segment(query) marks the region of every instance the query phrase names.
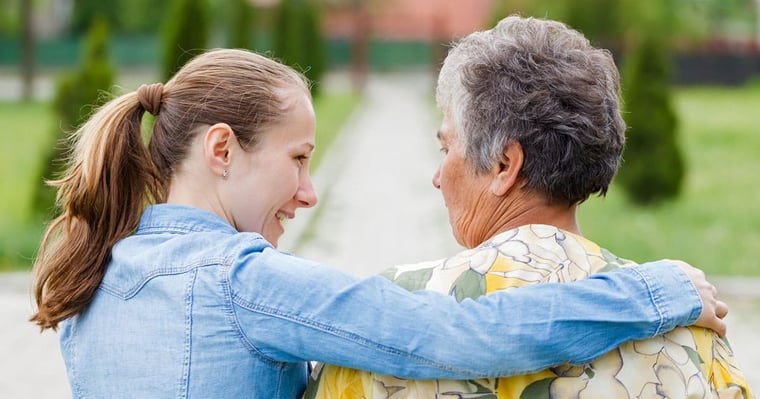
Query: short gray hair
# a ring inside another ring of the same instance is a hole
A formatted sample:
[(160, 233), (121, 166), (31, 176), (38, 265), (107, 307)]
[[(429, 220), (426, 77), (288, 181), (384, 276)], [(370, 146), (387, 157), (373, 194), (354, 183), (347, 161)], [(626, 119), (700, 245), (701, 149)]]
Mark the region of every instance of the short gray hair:
[(451, 49), (443, 65), (438, 79), (437, 96), (438, 105), (453, 120), (460, 138), (466, 146), (465, 156), (477, 173), (485, 173), (499, 161), (507, 145), (516, 140), (522, 146), (525, 158), (521, 174), (527, 188), (543, 194), (550, 203), (578, 204), (593, 194), (605, 195), (619, 166), (625, 139), (625, 124), (620, 114), (620, 91), (619, 74), (610, 51), (594, 48), (582, 34), (557, 21), (511, 16), (502, 20), (493, 29), (468, 35)]

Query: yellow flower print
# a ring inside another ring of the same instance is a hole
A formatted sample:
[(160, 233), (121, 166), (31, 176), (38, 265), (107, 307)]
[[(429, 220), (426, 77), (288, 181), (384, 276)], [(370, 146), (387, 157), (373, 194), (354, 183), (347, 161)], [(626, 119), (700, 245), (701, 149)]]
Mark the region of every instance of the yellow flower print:
[[(558, 398), (594, 399), (599, 398), (630, 399), (680, 398), (693, 399), (752, 399), (752, 395), (727, 342), (708, 330), (691, 327), (677, 329), (666, 334), (645, 340), (626, 343), (585, 365), (563, 365), (531, 374), (503, 378), (466, 381), (413, 381), (331, 366), (325, 367), (316, 384), (310, 384), (305, 399), (343, 399), (354, 398), (377, 399), (444, 398), (535, 399)], [(591, 274), (634, 265), (631, 261), (620, 258), (582, 237), (546, 225), (528, 225), (500, 234), (477, 248), (463, 252), (450, 258), (413, 265), (401, 265), (382, 275), (408, 289), (431, 289), (452, 295), (459, 299), (478, 296), (488, 292), (553, 281), (564, 282), (586, 278)]]

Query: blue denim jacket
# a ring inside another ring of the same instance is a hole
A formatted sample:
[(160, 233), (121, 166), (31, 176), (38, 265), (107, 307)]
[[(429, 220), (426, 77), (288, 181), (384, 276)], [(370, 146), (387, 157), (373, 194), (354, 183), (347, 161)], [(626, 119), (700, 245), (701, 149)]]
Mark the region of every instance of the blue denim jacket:
[[(411, 293), (380, 277), (360, 280), (323, 265), (280, 252), (255, 233), (239, 233), (218, 216), (200, 209), (164, 204), (148, 207), (135, 234), (116, 244), (106, 275), (93, 301), (85, 311), (65, 321), (61, 327), (61, 346), (73, 394), (77, 398), (297, 398), (307, 384), (307, 361), (314, 360), (410, 378), (466, 378), (525, 373), (566, 361), (584, 363), (627, 340), (646, 338), (696, 320), (701, 310), (701, 301), (685, 274), (669, 263), (653, 264), (597, 275), (577, 283), (536, 285), (457, 303), (453, 297), (424, 291)], [(590, 329), (605, 329), (604, 340), (592, 340), (580, 345), (573, 341)]]

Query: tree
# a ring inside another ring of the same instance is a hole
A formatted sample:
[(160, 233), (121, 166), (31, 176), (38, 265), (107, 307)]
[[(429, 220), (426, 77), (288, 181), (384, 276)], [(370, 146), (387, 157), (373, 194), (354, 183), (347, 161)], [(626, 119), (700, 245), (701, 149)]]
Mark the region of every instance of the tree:
[[(97, 18), (91, 27), (86, 37), (84, 52), (81, 65), (74, 72), (62, 75), (57, 81), (53, 105), (59, 124), (55, 130), (55, 137), (59, 138), (56, 145), (52, 147), (45, 159), (43, 170), (42, 179), (54, 179), (60, 176), (64, 166), (64, 157), (68, 152), (68, 144), (66, 138), (69, 132), (74, 131), (86, 121), (98, 106), (103, 104), (107, 98), (114, 81), (114, 69), (109, 61), (108, 52), (108, 27), (105, 18)], [(47, 215), (54, 203), (55, 191), (51, 188), (40, 184), (35, 201), (35, 207), (38, 212)]]
[(278, 10), (275, 29), (274, 54), (285, 63), (303, 72), (311, 82), (312, 95), (317, 95), (319, 88), (319, 81), (326, 67), (326, 50), (321, 27), (320, 11), (313, 2), (306, 0), (281, 0)]
[(669, 87), (670, 61), (662, 37), (655, 33), (645, 33), (639, 43), (625, 61), (623, 98), (626, 109), (625, 118), (629, 128), (623, 164), (619, 172), (617, 179), (633, 202), (642, 205), (654, 204), (676, 197), (680, 191), (685, 171), (683, 159), (677, 143), (677, 119), (672, 105)]
[(107, 24), (113, 30), (118, 31), (120, 27), (120, 12), (121, 0), (112, 0), (108, 1), (96, 0), (74, 0), (73, 5), (70, 26), (71, 32), (78, 35), (86, 32), (90, 29), (92, 22), (99, 18), (105, 18)]
[[(350, 50), (350, 74), (353, 90), (357, 93), (362, 93), (366, 85), (370, 69), (370, 61), (374, 15), (383, 7), (393, 7), (394, 1), (380, 0), (326, 0), (322, 3), (329, 12), (336, 11), (340, 13), (348, 13), (351, 17), (351, 30), (348, 35)], [(434, 47), (434, 51), (440, 49)]]
[(163, 70), (162, 76), (166, 81), (190, 59), (206, 50), (210, 27), (208, 7), (205, 0), (174, 0), (169, 14), (170, 18), (165, 31)]
[(7, 35), (11, 35), (15, 30), (15, 26), (13, 26), (14, 18), (13, 19), (11, 13), (8, 9), (12, 6), (9, 4), (9, 0), (0, 0), (0, 37)]
[(254, 9), (250, 4), (248, 0), (231, 0), (228, 4), (228, 22), (226, 25), (228, 29), (227, 34), (227, 46), (231, 48), (251, 48), (251, 27), (254, 17)]
[(21, 30), (21, 54), (22, 62), (20, 63), (22, 80), (22, 100), (27, 101), (32, 98), (35, 69), (35, 59), (34, 55), (35, 49), (35, 40), (32, 19), (32, 0), (20, 0)]
[(559, 12), (563, 7), (563, 2), (573, 0), (495, 0), (491, 14), (491, 20), (488, 28), (495, 26), (501, 19), (513, 14), (519, 14), (525, 16), (532, 16), (538, 18), (545, 18), (559, 20)]
[(590, 40), (598, 46), (608, 48), (613, 47), (617, 47), (622, 34), (621, 25), (619, 21), (621, 2), (618, 0), (573, 0), (575, 1), (565, 1), (562, 16), (563, 21), (573, 28), (581, 32)]
[(164, 21), (166, 21), (170, 18), (167, 14), (169, 2), (164, 0), (160, 1), (150, 0), (119, 0), (118, 4), (119, 8), (119, 30), (113, 30), (114, 34), (137, 36), (144, 35), (153, 35), (160, 32), (164, 25)]

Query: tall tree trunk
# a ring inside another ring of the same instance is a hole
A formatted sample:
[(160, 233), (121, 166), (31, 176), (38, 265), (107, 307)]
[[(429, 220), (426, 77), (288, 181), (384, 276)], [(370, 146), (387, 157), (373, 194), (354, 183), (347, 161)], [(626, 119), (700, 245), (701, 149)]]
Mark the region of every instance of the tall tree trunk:
[(354, 3), (354, 34), (351, 41), (351, 78), (354, 90), (358, 93), (362, 93), (366, 85), (369, 71), (369, 58), (372, 23), (372, 17), (367, 9), (359, 2)]
[(22, 92), (22, 100), (27, 101), (32, 99), (34, 88), (35, 62), (34, 58), (35, 46), (35, 42), (32, 17), (32, 0), (20, 0), (21, 34), (21, 60)]
[(760, 44), (760, 0), (755, 0), (756, 10), (755, 16), (756, 22), (756, 26), (755, 30), (756, 38), (755, 36), (756, 42)]

